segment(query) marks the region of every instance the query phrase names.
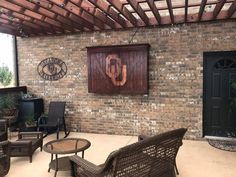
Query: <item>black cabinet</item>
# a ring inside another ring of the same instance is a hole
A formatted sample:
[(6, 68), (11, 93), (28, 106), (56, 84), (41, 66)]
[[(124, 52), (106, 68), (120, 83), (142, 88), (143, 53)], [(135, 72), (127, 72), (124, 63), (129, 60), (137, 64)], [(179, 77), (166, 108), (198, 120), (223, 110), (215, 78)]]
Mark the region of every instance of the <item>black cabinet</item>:
[(34, 120), (37, 121), (38, 119), (44, 111), (44, 107), (43, 100), (42, 98), (34, 98), (30, 99), (23, 99), (19, 100), (19, 122), (22, 123), (26, 123), (24, 122), (30, 118), (34, 117)]

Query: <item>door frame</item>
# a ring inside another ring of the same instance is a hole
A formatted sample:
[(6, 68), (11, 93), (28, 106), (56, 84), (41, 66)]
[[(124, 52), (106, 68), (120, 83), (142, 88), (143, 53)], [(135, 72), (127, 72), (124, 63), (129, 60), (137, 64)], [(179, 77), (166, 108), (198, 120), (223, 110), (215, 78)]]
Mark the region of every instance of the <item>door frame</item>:
[(216, 51), (214, 52), (203, 52), (203, 101), (202, 118), (202, 136), (204, 137), (206, 135), (205, 132), (206, 116), (206, 100), (207, 102), (206, 95), (206, 87), (207, 79), (206, 75), (207, 68), (206, 70), (207, 64), (207, 60), (212, 59), (214, 59), (216, 61), (223, 57), (232, 57), (234, 54), (236, 57), (236, 51)]

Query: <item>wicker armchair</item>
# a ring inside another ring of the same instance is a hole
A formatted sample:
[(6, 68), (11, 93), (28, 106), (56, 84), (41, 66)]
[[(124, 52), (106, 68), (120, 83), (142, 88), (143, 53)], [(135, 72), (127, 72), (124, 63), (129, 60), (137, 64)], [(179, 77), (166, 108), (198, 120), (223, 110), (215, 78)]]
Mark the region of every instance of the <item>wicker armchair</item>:
[(0, 177), (1, 177), (5, 176), (8, 172), (10, 168), (10, 163), (9, 148), (9, 142), (7, 141), (3, 141), (1, 142), (0, 143)]
[(143, 140), (131, 145), (126, 146), (110, 154), (105, 163), (99, 166), (97, 166), (76, 155), (70, 157), (71, 163), (72, 168), (71, 169), (73, 177), (176, 177), (174, 166), (175, 166), (175, 159), (180, 146), (182, 145), (182, 140), (185, 133), (187, 129), (182, 128), (154, 136)]
[(4, 141), (8, 139), (7, 126), (7, 121), (4, 119), (0, 119), (0, 141)]

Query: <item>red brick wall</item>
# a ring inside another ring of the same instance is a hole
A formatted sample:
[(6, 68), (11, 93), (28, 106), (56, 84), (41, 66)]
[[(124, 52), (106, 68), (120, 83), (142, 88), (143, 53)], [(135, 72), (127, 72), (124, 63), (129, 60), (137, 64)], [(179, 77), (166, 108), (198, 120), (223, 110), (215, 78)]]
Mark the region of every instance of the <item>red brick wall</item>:
[[(235, 21), (229, 21), (227, 22), (207, 23), (169, 26), (161, 28), (139, 28), (133, 39), (132, 43), (147, 43), (151, 44), (149, 66), (149, 95), (138, 95), (134, 96), (126, 95), (105, 95), (89, 94), (87, 90), (87, 58), (86, 47), (88, 46), (128, 44), (136, 30), (99, 32), (70, 35), (46, 37), (18, 38), (19, 73), (20, 85), (25, 85), (34, 93), (40, 97), (44, 98), (47, 107), (49, 101), (56, 100), (62, 100), (67, 102), (66, 119), (68, 126), (74, 131), (78, 130), (84, 132), (105, 133), (135, 135), (141, 133), (146, 133), (153, 134), (180, 127), (188, 127), (187, 138), (200, 138), (202, 135), (202, 117), (203, 75), (203, 51), (225, 51), (236, 50), (236, 25)], [(68, 69), (67, 75), (62, 79), (58, 81), (45, 81), (37, 74), (37, 66), (39, 62), (48, 57), (56, 57), (61, 59), (66, 62)]]

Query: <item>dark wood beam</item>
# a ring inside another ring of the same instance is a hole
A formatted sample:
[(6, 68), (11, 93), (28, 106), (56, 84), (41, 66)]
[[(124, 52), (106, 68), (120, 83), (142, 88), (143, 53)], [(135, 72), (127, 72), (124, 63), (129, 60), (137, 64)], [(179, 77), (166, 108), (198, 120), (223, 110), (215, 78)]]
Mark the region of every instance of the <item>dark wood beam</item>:
[(81, 17), (85, 20), (89, 22), (97, 27), (102, 30), (105, 29), (105, 26), (103, 21), (102, 21), (98, 18), (92, 13), (91, 12), (86, 10), (81, 7), (80, 8), (80, 4), (83, 2), (80, 0), (80, 2), (78, 3), (76, 3), (71, 0), (67, 0), (65, 3), (64, 7), (68, 9), (66, 10), (73, 11), (77, 14), (76, 15)]
[(212, 18), (213, 20), (216, 19), (219, 13), (223, 7), (226, 1), (227, 0), (219, 0), (219, 1), (216, 5), (213, 12), (213, 17)]
[[(90, 14), (94, 17), (95, 20), (99, 20), (100, 21), (106, 25), (110, 27), (108, 28), (114, 29), (118, 28), (118, 27), (115, 21), (114, 21), (110, 18), (108, 17), (106, 13), (93, 5), (89, 2), (88, 1), (90, 0), (88, 0), (85, 2), (82, 0), (71, 0), (71, 1), (82, 9), (86, 12)], [(80, 3), (77, 2), (79, 1)]]
[(135, 0), (127, 0), (132, 7), (142, 20), (145, 24), (145, 25), (149, 25), (149, 19), (145, 12), (143, 10), (139, 3)]
[(126, 21), (122, 18), (120, 17), (119, 13), (118, 13), (114, 10), (111, 8), (109, 7), (111, 6), (103, 1), (99, 0), (87, 0), (96, 7), (100, 9), (103, 12), (110, 17), (124, 28), (126, 27)]
[(204, 10), (207, 2), (207, 0), (202, 0), (201, 3), (198, 15), (198, 20), (196, 21), (201, 21)]
[(0, 32), (8, 34), (17, 36), (21, 36), (19, 32), (20, 31), (14, 30), (6, 26), (2, 23), (0, 23)]
[[(37, 25), (44, 30), (54, 30), (55, 34), (56, 33), (55, 31), (63, 32), (63, 29), (62, 29), (55, 25), (49, 24), (51, 23), (46, 22), (40, 18), (33, 15), (29, 15), (29, 13), (32, 11), (29, 11), (26, 9), (20, 6), (10, 2), (4, 1), (6, 0), (1, 0), (0, 3), (0, 7), (7, 9), (10, 11), (20, 14), (25, 17), (26, 17), (30, 18), (30, 22), (35, 24), (36, 25)], [(13, 12), (12, 14), (13, 18), (15, 16)], [(40, 24), (38, 23), (39, 21), (40, 23)]]
[[(70, 2), (69, 4), (69, 1), (65, 1), (68, 3), (65, 4), (64, 0), (63, 3), (61, 1), (55, 0), (47, 0), (50, 2), (55, 5), (57, 5), (57, 6), (62, 8), (68, 12), (70, 17), (71, 17), (70, 13), (71, 14), (72, 14), (79, 20), (82, 25), (83, 23), (83, 26), (91, 30), (94, 30), (94, 26), (93, 22), (89, 21), (91, 20), (86, 19), (86, 17), (82, 17), (82, 12), (81, 8), (76, 8), (76, 5), (75, 5)], [(73, 16), (72, 17), (72, 19), (74, 19)]]
[(188, 7), (189, 3), (188, 0), (185, 0), (185, 22), (189, 21), (188, 20), (187, 16), (188, 18)]
[(231, 4), (231, 5), (229, 9), (228, 10), (228, 18), (232, 18), (230, 17), (235, 13), (236, 9), (236, 0)]
[(13, 3), (24, 8), (26, 9), (24, 10), (29, 10), (36, 13), (40, 14), (43, 17), (39, 20), (43, 20), (42, 21), (49, 24), (50, 25), (55, 26), (64, 30), (68, 30), (69, 31), (74, 32), (74, 30), (72, 26), (62, 23), (64, 22), (59, 22), (52, 18), (51, 17), (51, 16), (45, 13), (41, 13), (41, 12), (37, 10), (38, 11), (34, 11), (32, 10), (39, 9), (39, 5), (38, 4), (36, 5), (33, 3), (29, 2), (25, 0), (9, 0), (9, 2)]
[(173, 23), (174, 25), (175, 19), (174, 21), (174, 16), (173, 11), (172, 4), (171, 0), (166, 0), (169, 12), (172, 25)]
[(126, 18), (133, 26), (137, 26), (137, 20), (128, 9), (124, 6), (123, 5), (120, 1), (121, 0), (107, 0), (113, 7), (114, 8)]
[[(81, 31), (83, 31), (83, 26), (76, 21), (72, 21), (70, 18), (66, 18), (65, 15), (66, 13), (67, 15), (67, 11), (66, 11), (63, 9), (57, 6), (56, 8), (55, 6), (57, 5), (50, 4), (50, 2), (46, 1), (31, 0), (31, 2), (35, 4), (36, 6), (36, 4), (43, 9), (46, 9), (52, 13), (54, 13), (55, 17), (55, 19), (59, 19), (57, 20), (62, 21), (68, 25), (69, 25)], [(41, 10), (40, 8), (37, 10)], [(62, 13), (63, 12), (65, 13)]]
[(155, 4), (155, 1), (153, 0), (147, 0), (147, 2), (156, 19), (159, 24), (161, 24), (161, 17), (159, 12)]
[[(3, 8), (0, 3), (0, 7), (2, 7), (2, 13), (9, 21), (20, 20), (22, 20), (22, 27), (27, 26), (34, 28), (34, 30), (40, 30), (46, 34), (46, 32), (47, 31), (52, 31), (52, 29), (45, 26), (45, 24), (41, 25), (43, 24), (35, 23), (39, 21), (33, 21), (33, 19), (32, 18), (16, 12), (10, 10), (5, 8), (4, 6)], [(44, 30), (46, 29), (46, 31)]]

